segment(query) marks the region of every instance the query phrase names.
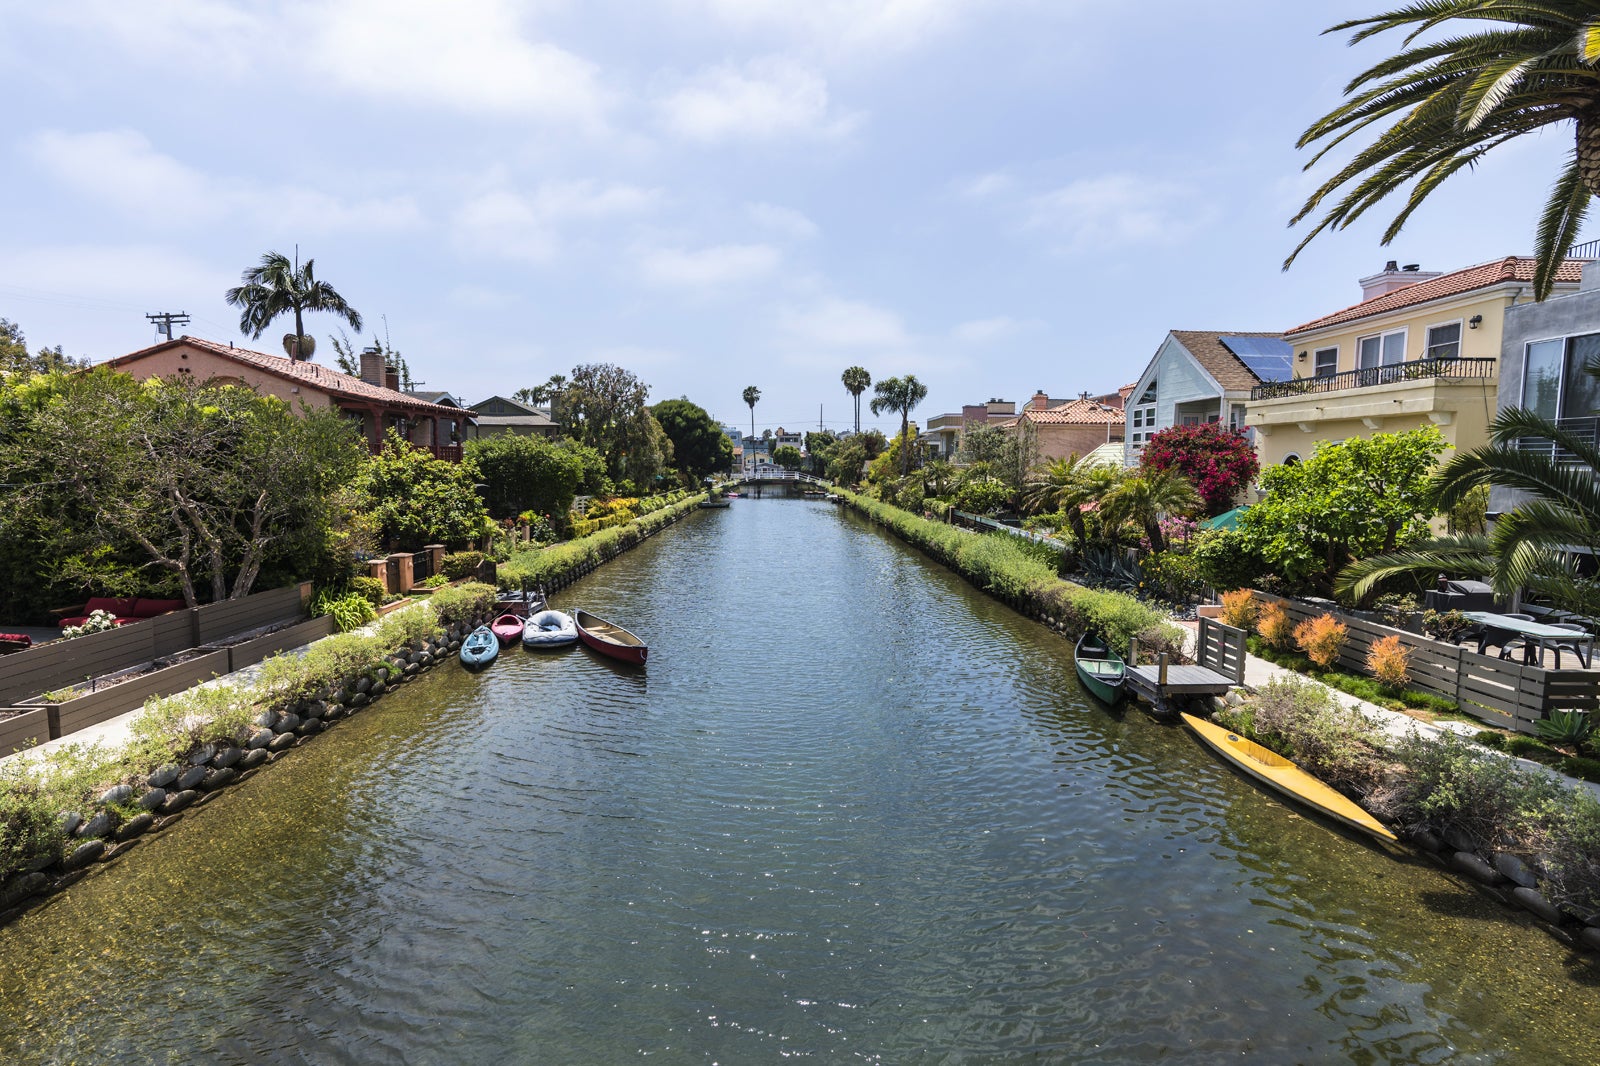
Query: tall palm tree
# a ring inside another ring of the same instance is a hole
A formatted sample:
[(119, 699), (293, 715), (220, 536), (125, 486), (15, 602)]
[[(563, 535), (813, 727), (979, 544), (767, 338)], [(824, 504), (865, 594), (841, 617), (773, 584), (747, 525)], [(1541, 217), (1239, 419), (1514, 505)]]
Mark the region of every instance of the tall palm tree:
[(362, 327), (362, 318), (330, 284), (314, 279), (314, 260), (308, 258), (302, 267), (277, 251), (263, 255), (260, 265), (243, 272), (243, 285), (227, 290), (225, 301), (241, 308), (240, 330), (254, 339), (259, 338), (276, 318), (290, 312), (294, 314), (295, 332), (284, 337), (284, 349), (293, 359), (309, 359), (314, 351), (314, 339), (306, 335), (303, 325), (303, 312), (324, 311), (339, 315), (358, 333)]
[(1166, 516), (1193, 513), (1203, 506), (1203, 501), (1190, 482), (1171, 468), (1164, 470), (1142, 469), (1120, 480), (1103, 498), (1102, 506), (1108, 528), (1114, 528), (1131, 520), (1143, 528), (1153, 553), (1164, 552), (1166, 545), (1159, 521)]
[[(1472, 166), (1499, 144), (1554, 124), (1574, 123), (1576, 146), (1555, 181), (1536, 231), (1535, 297), (1545, 298), (1600, 186), (1600, 7), (1591, 0), (1415, 0), (1390, 12), (1340, 23), (1325, 32), (1353, 30), (1352, 45), (1389, 30), (1405, 30), (1401, 51), (1364, 71), (1345, 86), (1346, 102), (1312, 124), (1300, 138), (1299, 147), (1323, 141), (1307, 170), (1351, 137), (1371, 127), (1381, 132), (1310, 196), (1290, 224), (1306, 218), (1337, 190), (1345, 190), (1283, 263), (1286, 270), (1306, 244), (1325, 229), (1345, 229), (1371, 207), (1416, 180), (1382, 238), (1388, 245), (1420, 203), (1453, 173)], [(1447, 33), (1416, 44), (1418, 37), (1435, 29)], [(1468, 31), (1469, 20), (1483, 27)]]
[(880, 381), (874, 386), (875, 397), (870, 403), (871, 412), (876, 415), (886, 410), (899, 412), (902, 418), (901, 437), (902, 477), (909, 473), (910, 443), (907, 439), (909, 428), (909, 412), (926, 397), (927, 387), (910, 374), (903, 377), (893, 377)]
[[(1434, 476), (1437, 505), (1449, 509), (1479, 486), (1490, 484), (1522, 490), (1528, 497), (1498, 518), (1489, 536), (1474, 534), (1437, 538), (1403, 550), (1361, 560), (1342, 570), (1334, 583), (1337, 594), (1363, 598), (1382, 580), (1403, 573), (1427, 575), (1442, 573), (1489, 575), (1495, 591), (1506, 597), (1524, 588), (1545, 596), (1553, 605), (1586, 616), (1600, 615), (1600, 581), (1579, 574), (1575, 562), (1580, 551), (1600, 558), (1600, 446), (1563, 429), (1552, 420), (1523, 408), (1506, 408), (1491, 423), (1491, 444), (1452, 457)], [(1550, 442), (1550, 446), (1531, 450), (1518, 445), (1524, 439)], [(1585, 373), (1600, 379), (1599, 358), (1585, 365)]]
[(856, 433), (860, 434), (860, 396), (872, 383), (869, 373), (863, 367), (853, 366), (846, 369), (842, 375), (842, 382), (845, 388), (852, 394), (854, 402), (854, 429)]
[[(742, 398), (750, 408), (751, 414), (751, 440), (755, 439), (754, 409), (762, 394), (757, 386), (752, 385), (743, 389)], [(753, 451), (750, 455), (753, 464)]]

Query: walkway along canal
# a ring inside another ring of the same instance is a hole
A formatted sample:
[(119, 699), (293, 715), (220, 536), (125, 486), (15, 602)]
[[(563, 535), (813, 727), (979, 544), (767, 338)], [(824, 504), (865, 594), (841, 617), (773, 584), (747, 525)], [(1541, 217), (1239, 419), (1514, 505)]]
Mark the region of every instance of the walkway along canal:
[(1174, 729), (1135, 713), (1113, 718), (1079, 692), (1066, 643), (843, 511), (814, 501), (767, 499), (699, 513), (566, 589), (555, 601), (618, 619), (652, 644), (648, 671), (614, 667), (580, 649), (543, 656), (512, 649), (484, 674), (438, 668), (0, 931), (0, 1061), (613, 1063), (647, 1055), (660, 1062), (816, 1062), (1099, 1061), (1591, 1062), (1595, 1058), (1596, 971), (1519, 918), (1421, 861), (1395, 860), (1267, 798)]

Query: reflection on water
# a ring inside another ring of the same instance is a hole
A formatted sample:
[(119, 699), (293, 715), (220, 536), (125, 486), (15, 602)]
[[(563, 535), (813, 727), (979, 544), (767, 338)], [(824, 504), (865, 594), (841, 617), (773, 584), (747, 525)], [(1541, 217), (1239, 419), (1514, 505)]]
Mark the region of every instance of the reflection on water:
[(580, 649), (550, 654), (511, 649), (481, 675), (446, 667), (410, 684), (0, 933), (0, 1057), (22, 1061), (315, 1062), (766, 1062), (1151, 1061), (1588, 1062), (1600, 997), (1590, 965), (1421, 861), (1398, 861), (1266, 798), (1175, 729), (1135, 712), (1111, 716), (1077, 688), (1067, 645), (855, 520), (816, 502), (741, 499), (729, 511), (701, 512), (557, 598), (622, 622), (652, 645), (648, 670), (620, 667)]

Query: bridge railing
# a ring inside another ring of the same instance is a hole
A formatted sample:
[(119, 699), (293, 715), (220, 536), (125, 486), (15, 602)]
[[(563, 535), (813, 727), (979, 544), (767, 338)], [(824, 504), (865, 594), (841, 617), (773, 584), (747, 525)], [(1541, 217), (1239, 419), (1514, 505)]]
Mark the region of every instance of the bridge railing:
[(739, 479), (743, 481), (794, 481), (825, 486), (829, 484), (826, 480), (807, 473), (779, 468), (764, 470), (742, 474)]

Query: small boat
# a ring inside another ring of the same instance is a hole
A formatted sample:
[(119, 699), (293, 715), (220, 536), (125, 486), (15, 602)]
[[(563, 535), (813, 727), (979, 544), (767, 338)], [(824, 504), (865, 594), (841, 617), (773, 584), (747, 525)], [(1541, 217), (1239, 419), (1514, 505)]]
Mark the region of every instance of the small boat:
[(730, 498), (714, 496), (700, 502), (698, 506), (705, 509), (724, 508), (731, 507), (731, 503)]
[(525, 620), (516, 614), (508, 612), (496, 617), (490, 624), (489, 628), (502, 646), (513, 644), (522, 638), (525, 630)]
[(486, 625), (478, 627), (464, 639), (459, 652), (459, 657), (462, 664), (469, 669), (480, 669), (492, 663), (498, 655), (500, 648), (500, 643), (494, 632)]
[(1098, 634), (1086, 632), (1078, 640), (1075, 651), (1076, 668), (1079, 679), (1092, 694), (1111, 707), (1117, 705), (1124, 699), (1126, 664)]
[(1292, 761), (1249, 739), (1232, 732), (1223, 726), (1182, 712), (1181, 717), (1198, 738), (1242, 771), (1291, 798), (1351, 828), (1355, 828), (1385, 841), (1398, 842), (1396, 835), (1368, 812), (1336, 790), (1301, 769)]
[(523, 632), (522, 641), (525, 647), (539, 649), (549, 649), (568, 646), (578, 641), (579, 635), (573, 618), (564, 612), (548, 609), (529, 618)]
[(637, 636), (618, 626), (583, 610), (575, 610), (574, 621), (580, 639), (592, 649), (623, 662), (641, 666), (645, 664), (648, 652), (647, 646)]

